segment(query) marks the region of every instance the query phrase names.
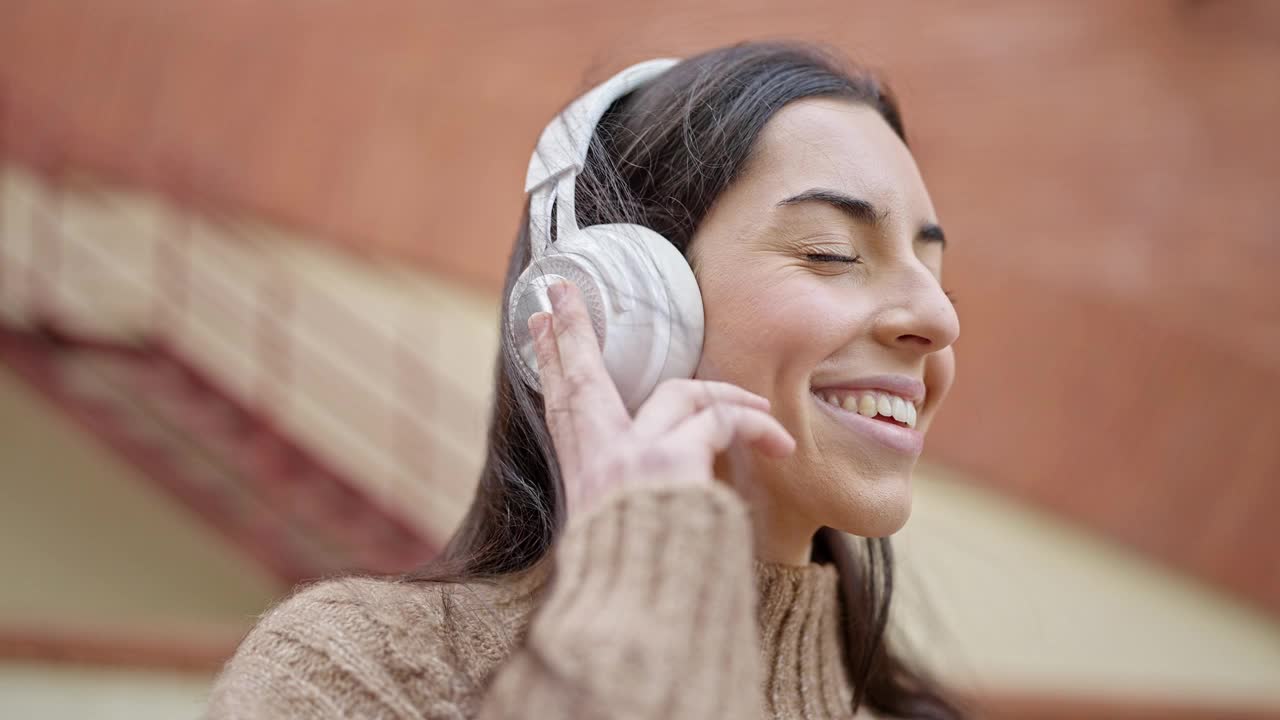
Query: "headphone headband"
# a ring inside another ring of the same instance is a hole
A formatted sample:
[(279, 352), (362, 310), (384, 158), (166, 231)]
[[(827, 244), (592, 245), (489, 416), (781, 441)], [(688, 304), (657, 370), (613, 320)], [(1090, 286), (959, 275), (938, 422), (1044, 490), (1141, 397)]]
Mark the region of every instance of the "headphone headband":
[(531, 193), (529, 209), (530, 239), (533, 257), (540, 257), (551, 242), (550, 230), (552, 210), (558, 205), (562, 210), (556, 214), (559, 231), (557, 237), (567, 237), (577, 230), (573, 179), (583, 170), (596, 126), (610, 106), (618, 99), (665, 72), (680, 61), (676, 59), (660, 58), (632, 65), (577, 99), (551, 121), (543, 131), (532, 155), (526, 176), (525, 191)]
[(525, 184), (525, 192), (529, 192), (567, 172), (580, 173), (583, 169), (595, 127), (613, 102), (666, 71), (679, 62), (675, 59), (654, 59), (630, 66), (577, 99), (547, 125), (540, 137), (529, 164)]

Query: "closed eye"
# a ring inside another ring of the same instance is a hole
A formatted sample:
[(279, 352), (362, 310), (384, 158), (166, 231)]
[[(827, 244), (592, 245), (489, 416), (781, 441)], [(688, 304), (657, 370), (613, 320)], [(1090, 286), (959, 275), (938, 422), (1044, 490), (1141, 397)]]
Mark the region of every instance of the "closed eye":
[(862, 262), (860, 256), (849, 256), (836, 254), (820, 253), (808, 253), (804, 257), (810, 261), (819, 262), (833, 262), (851, 264), (858, 264)]

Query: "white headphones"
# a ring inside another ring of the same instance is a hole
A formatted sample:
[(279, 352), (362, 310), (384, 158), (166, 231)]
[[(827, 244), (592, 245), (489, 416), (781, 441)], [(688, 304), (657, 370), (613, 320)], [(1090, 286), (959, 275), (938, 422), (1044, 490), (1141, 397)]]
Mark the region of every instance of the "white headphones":
[[(534, 312), (552, 309), (545, 290), (553, 281), (568, 280), (580, 290), (591, 316), (608, 371), (629, 411), (635, 411), (663, 379), (692, 377), (701, 354), (704, 326), (702, 299), (690, 265), (672, 243), (649, 228), (632, 224), (609, 224), (577, 228), (574, 199), (576, 176), (583, 170), (595, 127), (613, 102), (660, 75), (679, 61), (659, 58), (629, 67), (575, 101), (543, 130), (528, 167), (525, 190), (530, 193), (529, 230), (532, 259), (513, 286), (508, 300), (506, 333), (518, 352), (521, 376), (534, 390), (540, 389), (536, 358), (526, 322)], [(552, 210), (555, 209), (556, 241), (551, 243)]]

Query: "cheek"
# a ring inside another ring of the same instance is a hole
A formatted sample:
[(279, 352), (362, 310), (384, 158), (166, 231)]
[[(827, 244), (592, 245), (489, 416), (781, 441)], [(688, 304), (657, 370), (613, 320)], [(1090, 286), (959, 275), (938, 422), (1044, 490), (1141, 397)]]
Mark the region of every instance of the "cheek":
[(730, 282), (710, 283), (702, 289), (706, 319), (706, 336), (698, 377), (732, 382), (777, 401), (803, 383), (806, 391), (808, 375), (819, 362), (840, 347), (842, 340), (837, 329), (842, 325), (832, 317), (832, 304), (823, 289), (800, 277), (790, 281), (745, 275)]

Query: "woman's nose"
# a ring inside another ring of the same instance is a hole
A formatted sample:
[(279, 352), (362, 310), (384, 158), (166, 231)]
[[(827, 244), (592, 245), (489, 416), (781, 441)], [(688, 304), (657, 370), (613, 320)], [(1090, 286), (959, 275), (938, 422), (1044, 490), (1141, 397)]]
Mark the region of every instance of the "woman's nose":
[(897, 291), (886, 297), (887, 304), (877, 328), (878, 340), (888, 346), (922, 354), (936, 352), (953, 344), (958, 338), (960, 329), (958, 316), (952, 303), (933, 274), (923, 267), (900, 276), (897, 283)]

